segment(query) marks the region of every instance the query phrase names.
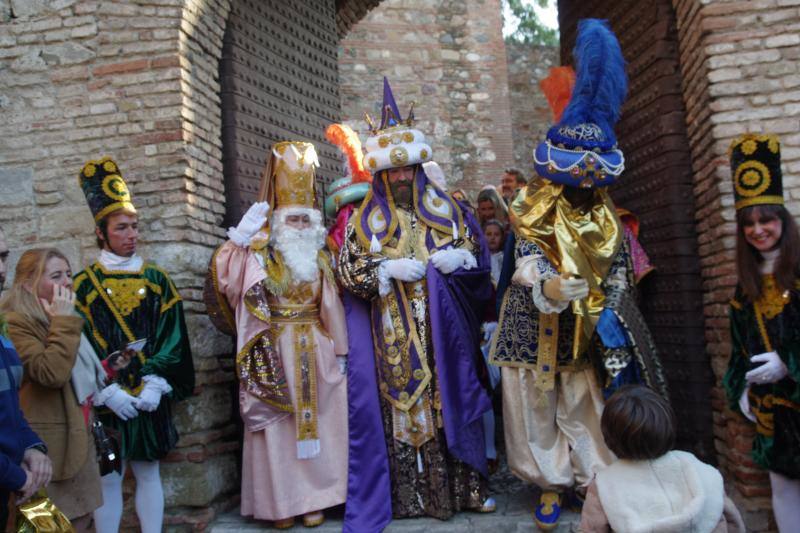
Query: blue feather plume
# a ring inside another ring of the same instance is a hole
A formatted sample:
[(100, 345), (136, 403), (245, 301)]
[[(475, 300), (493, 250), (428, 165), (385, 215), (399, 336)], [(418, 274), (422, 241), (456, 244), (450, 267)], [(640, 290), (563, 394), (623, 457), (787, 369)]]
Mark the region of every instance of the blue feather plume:
[(618, 40), (611, 30), (607, 21), (598, 19), (581, 19), (578, 25), (578, 33), (573, 53), (575, 61), (576, 79), (571, 99), (562, 116), (559, 126), (564, 125), (574, 126), (583, 123), (593, 123), (600, 127), (612, 143), (616, 142), (613, 128), (619, 117), (627, 92), (627, 78), (625, 70), (625, 62)]

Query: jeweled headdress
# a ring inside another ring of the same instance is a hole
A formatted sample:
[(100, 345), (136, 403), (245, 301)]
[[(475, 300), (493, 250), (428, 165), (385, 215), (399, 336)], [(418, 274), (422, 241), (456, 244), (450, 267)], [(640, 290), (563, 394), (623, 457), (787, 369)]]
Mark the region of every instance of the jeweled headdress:
[(366, 143), (366, 166), (372, 173), (391, 168), (397, 168), (426, 162), (432, 159), (432, 150), (426, 142), (424, 134), (413, 127), (414, 120), (413, 103), (406, 119), (402, 119), (387, 79), (384, 76), (383, 93), (383, 104), (380, 128), (375, 128), (371, 118), (366, 114), (367, 121), (371, 130), (371, 134)]
[(780, 144), (777, 136), (769, 134), (757, 135), (748, 133), (739, 137), (732, 142), (729, 150), (732, 176), (734, 184), (735, 206), (737, 210), (756, 205), (784, 205), (780, 151)]
[(135, 214), (136, 210), (131, 200), (131, 195), (118, 166), (111, 158), (106, 156), (100, 159), (87, 162), (82, 169), (78, 178), (79, 184), (83, 191), (90, 209), (94, 217), (95, 223), (99, 223), (103, 218), (116, 211), (123, 210)]
[(318, 157), (313, 144), (307, 142), (291, 141), (285, 141), (274, 144), (272, 148), (272, 166), (268, 186), (267, 200), (273, 209), (289, 207), (315, 208), (315, 170), (319, 165)]
[(625, 71), (625, 63), (618, 41), (606, 22), (598, 19), (582, 19), (578, 25), (578, 34), (573, 52), (576, 66), (575, 82), (570, 100), (558, 122), (550, 128), (544, 141), (537, 146), (534, 152), (535, 169), (540, 176), (554, 182), (575, 187), (604, 187), (612, 184), (624, 170), (624, 155), (618, 148), (614, 128), (627, 92), (627, 79)]

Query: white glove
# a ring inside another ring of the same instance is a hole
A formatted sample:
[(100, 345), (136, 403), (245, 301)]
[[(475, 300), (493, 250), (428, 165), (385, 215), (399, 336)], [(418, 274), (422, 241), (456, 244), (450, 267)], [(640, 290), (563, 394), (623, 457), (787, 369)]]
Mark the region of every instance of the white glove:
[(229, 228), (228, 233), (228, 237), (237, 245), (243, 247), (249, 245), (251, 240), (263, 227), (267, 219), (267, 215), (270, 205), (266, 202), (257, 202), (250, 206), (248, 210), (242, 218), (236, 228)]
[(136, 399), (136, 406), (139, 410), (144, 411), (151, 412), (156, 410), (160, 402), (162, 395), (171, 392), (172, 388), (165, 379), (159, 376), (151, 374), (143, 377), (142, 380), (145, 384), (142, 390)]
[(461, 267), (467, 270), (476, 267), (477, 263), (474, 257), (469, 251), (462, 249), (455, 249), (451, 247), (444, 250), (440, 250), (431, 255), (430, 259), (435, 268), (444, 274), (449, 274)]
[(113, 383), (102, 390), (96, 395), (93, 401), (94, 405), (99, 406), (104, 405), (114, 412), (118, 417), (124, 421), (134, 418), (139, 415), (135, 405), (136, 398), (121, 389), (117, 383)]
[(395, 279), (406, 282), (413, 282), (418, 281), (425, 276), (425, 266), (420, 260), (405, 258), (388, 260), (381, 263), (380, 268), (384, 269), (386, 276)]
[(762, 363), (760, 366), (746, 373), (745, 377), (748, 383), (763, 384), (774, 383), (779, 381), (788, 375), (788, 370), (778, 354), (774, 351), (753, 356), (750, 360), (753, 363)]
[(543, 284), (542, 291), (547, 298), (554, 301), (569, 301), (583, 299), (587, 297), (589, 293), (589, 287), (587, 281), (581, 278), (565, 278), (560, 276), (548, 279)]
[(757, 421), (755, 416), (751, 411), (749, 402), (748, 393), (750, 388), (749, 384), (744, 390), (739, 400), (739, 406), (742, 413), (746, 418), (752, 422), (756, 423)]
[(339, 368), (340, 374), (342, 375), (346, 375), (347, 373), (348, 360), (346, 355), (337, 355), (336, 357)]
[(483, 336), (484, 341), (489, 341), (497, 327), (498, 323), (496, 322), (488, 322), (483, 324), (484, 332), (484, 338)]

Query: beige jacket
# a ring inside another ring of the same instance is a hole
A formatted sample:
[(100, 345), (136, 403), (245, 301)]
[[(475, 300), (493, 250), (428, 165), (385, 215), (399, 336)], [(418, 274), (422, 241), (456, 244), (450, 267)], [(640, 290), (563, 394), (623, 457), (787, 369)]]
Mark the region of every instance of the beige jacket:
[(6, 315), (9, 336), (14, 344), (23, 364), (24, 372), (20, 395), (20, 405), (31, 427), (44, 441), (48, 448), (48, 454), (53, 463), (53, 481), (72, 478), (81, 470), (87, 458), (90, 435), (71, 383), (71, 372), (75, 362), (84, 320), (76, 316), (55, 316), (48, 327), (20, 313), (11, 312)]
[(605, 533), (611, 531), (619, 533), (728, 533), (745, 531), (742, 519), (734, 504), (725, 494), (721, 475), (715, 468), (701, 462), (690, 453), (679, 451), (672, 451), (657, 459), (649, 461), (618, 461), (598, 473), (594, 481), (589, 485), (581, 517), (580, 531), (584, 533)]

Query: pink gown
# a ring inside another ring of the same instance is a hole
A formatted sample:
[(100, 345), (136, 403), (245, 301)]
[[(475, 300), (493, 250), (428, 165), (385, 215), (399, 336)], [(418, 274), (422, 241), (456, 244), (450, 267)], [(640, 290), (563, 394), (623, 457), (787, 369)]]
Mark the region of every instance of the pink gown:
[[(280, 520), (342, 504), (346, 498), (348, 446), (346, 377), (340, 373), (335, 354), (347, 354), (348, 348), (344, 309), (334, 283), (321, 271), (317, 281), (291, 285), (279, 296), (268, 292), (266, 296), (271, 320), (268, 325), (249, 309), (244, 300), (248, 288), (267, 277), (252, 252), (227, 242), (214, 257), (219, 290), (233, 307), (237, 327), (237, 353), (241, 353), (251, 339), (266, 328), (274, 348), (282, 364), (294, 413), (280, 413), (240, 388), (240, 405), (245, 425), (241, 495), (241, 515), (267, 520)], [(295, 414), (304, 412), (298, 386), (298, 367), (296, 353), (301, 342), (312, 354), (316, 401), (309, 404), (316, 413), (316, 431), (319, 447), (318, 456), (298, 460), (298, 432)]]

